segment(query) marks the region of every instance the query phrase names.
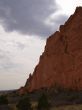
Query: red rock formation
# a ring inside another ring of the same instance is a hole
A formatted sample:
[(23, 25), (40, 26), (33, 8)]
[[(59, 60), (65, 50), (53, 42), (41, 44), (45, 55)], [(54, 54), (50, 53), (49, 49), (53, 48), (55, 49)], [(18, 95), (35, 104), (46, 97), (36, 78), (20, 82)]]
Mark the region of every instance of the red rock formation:
[(44, 87), (49, 88), (49, 87), (57, 85), (65, 88), (72, 89), (82, 90), (82, 7), (78, 7), (75, 12), (68, 20), (64, 25), (60, 26), (60, 30), (58, 31), (47, 39), (47, 44), (46, 42), (45, 50), (41, 57), (40, 58), (39, 64), (36, 67), (33, 74), (28, 80), (25, 86), (28, 90), (29, 91), (33, 91)]
[(26, 93), (26, 91), (24, 87), (20, 87), (22, 88), (19, 88), (17, 92), (21, 95)]

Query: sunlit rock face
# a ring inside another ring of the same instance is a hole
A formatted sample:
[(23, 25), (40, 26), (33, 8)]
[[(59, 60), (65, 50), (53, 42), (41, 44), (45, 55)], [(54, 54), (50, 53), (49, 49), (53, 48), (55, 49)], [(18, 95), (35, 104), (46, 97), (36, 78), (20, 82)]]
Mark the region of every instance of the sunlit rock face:
[(45, 49), (43, 53), (40, 57), (39, 63), (36, 67), (33, 73), (33, 75), (30, 75), (29, 79), (28, 79), (26, 84), (25, 87), (30, 92), (43, 88), (49, 88), (56, 85), (60, 86), (64, 88), (82, 90), (82, 7), (77, 7), (76, 11), (75, 12), (68, 20), (64, 25), (61, 25), (59, 31), (56, 32), (48, 38), (46, 44)]

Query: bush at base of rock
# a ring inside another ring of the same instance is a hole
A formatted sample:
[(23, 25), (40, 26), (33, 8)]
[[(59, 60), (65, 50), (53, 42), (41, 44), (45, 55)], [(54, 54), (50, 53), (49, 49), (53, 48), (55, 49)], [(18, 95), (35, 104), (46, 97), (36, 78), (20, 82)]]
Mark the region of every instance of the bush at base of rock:
[(4, 105), (8, 104), (8, 100), (6, 96), (2, 95), (0, 97), (0, 105)]
[(38, 103), (37, 109), (40, 110), (49, 110), (50, 106), (50, 104), (49, 104), (47, 96), (45, 94), (41, 94), (43, 95), (39, 98)]
[(23, 97), (22, 97), (16, 106), (18, 109), (19, 110), (32, 110), (30, 101), (28, 97), (29, 96), (25, 96)]

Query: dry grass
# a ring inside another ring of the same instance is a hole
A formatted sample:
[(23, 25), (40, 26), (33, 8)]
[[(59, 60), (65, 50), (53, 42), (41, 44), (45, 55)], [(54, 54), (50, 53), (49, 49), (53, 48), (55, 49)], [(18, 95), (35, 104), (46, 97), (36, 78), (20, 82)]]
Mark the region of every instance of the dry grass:
[[(50, 110), (82, 110), (82, 104), (78, 104), (74, 105), (65, 105), (51, 108)], [(9, 105), (11, 109), (12, 110), (19, 110), (17, 109), (15, 104), (11, 104)], [(32, 108), (35, 108), (32, 110), (38, 110), (36, 109), (37, 103), (38, 102), (33, 102), (32, 104)]]
[(16, 104), (9, 104), (10, 109), (13, 110), (19, 110), (16, 108)]
[(51, 110), (82, 110), (82, 105), (80, 104), (76, 105), (72, 105), (62, 106), (51, 108)]

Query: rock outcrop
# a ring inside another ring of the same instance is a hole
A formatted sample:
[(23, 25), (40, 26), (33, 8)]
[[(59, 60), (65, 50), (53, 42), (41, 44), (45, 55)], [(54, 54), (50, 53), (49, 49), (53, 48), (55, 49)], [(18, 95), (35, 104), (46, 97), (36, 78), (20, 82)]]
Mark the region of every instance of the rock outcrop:
[(43, 88), (49, 88), (53, 86), (60, 86), (64, 88), (80, 90), (82, 90), (82, 7), (77, 7), (76, 11), (75, 12), (68, 20), (64, 25), (61, 25), (59, 31), (56, 32), (47, 39), (47, 44), (46, 42), (45, 50), (41, 56), (40, 55), (40, 60), (38, 65), (36, 67), (32, 76), (30, 75), (29, 79), (28, 79), (26, 84), (25, 87), (29, 92)]

